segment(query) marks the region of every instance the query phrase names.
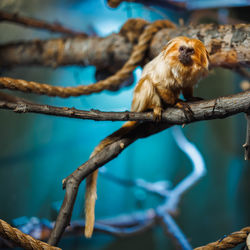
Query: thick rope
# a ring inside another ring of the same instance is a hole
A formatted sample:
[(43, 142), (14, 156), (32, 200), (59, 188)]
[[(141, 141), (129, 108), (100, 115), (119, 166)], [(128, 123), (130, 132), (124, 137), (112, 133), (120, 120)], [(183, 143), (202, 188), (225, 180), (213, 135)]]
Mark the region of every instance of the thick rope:
[(139, 38), (138, 44), (134, 46), (133, 51), (130, 57), (123, 67), (113, 75), (104, 80), (102, 80), (96, 83), (88, 85), (81, 85), (74, 87), (67, 87), (53, 86), (46, 84), (39, 83), (32, 81), (28, 81), (20, 79), (15, 79), (7, 77), (0, 77), (0, 88), (5, 88), (14, 90), (18, 90), (24, 92), (29, 92), (43, 95), (64, 97), (64, 98), (72, 96), (88, 95), (92, 93), (96, 93), (106, 89), (106, 90), (110, 90), (115, 89), (127, 79), (131, 74), (134, 69), (141, 63), (144, 58), (150, 42), (154, 34), (158, 32), (160, 29), (167, 28), (175, 28), (176, 26), (171, 22), (167, 20), (158, 20), (153, 23), (147, 26)]
[[(4, 221), (0, 219), (0, 237), (1, 237), (12, 242), (18, 246), (19, 246), (25, 249), (52, 250), (60, 250), (60, 248), (54, 247), (49, 245), (44, 242), (35, 239), (29, 235), (23, 233), (19, 230), (10, 226), (9, 224)], [(210, 243), (204, 246), (198, 247), (194, 249), (196, 250), (211, 250), (228, 249), (236, 247), (239, 244), (245, 242), (250, 232), (250, 227), (246, 227), (240, 230), (241, 231), (234, 232), (223, 238), (215, 242)]]
[(239, 231), (229, 234), (228, 236), (219, 240), (218, 241), (207, 244), (207, 245), (196, 248), (194, 249), (197, 250), (211, 250), (224, 249), (228, 249), (236, 247), (239, 244), (244, 242), (250, 232), (250, 227), (245, 227)]
[(60, 248), (54, 247), (47, 244), (46, 243), (35, 239), (29, 235), (23, 233), (19, 230), (16, 228), (11, 227), (9, 224), (4, 221), (0, 219), (0, 236), (3, 238), (12, 242), (18, 246), (19, 246), (25, 249), (38, 250), (45, 250), (43, 249), (50, 250), (60, 250)]

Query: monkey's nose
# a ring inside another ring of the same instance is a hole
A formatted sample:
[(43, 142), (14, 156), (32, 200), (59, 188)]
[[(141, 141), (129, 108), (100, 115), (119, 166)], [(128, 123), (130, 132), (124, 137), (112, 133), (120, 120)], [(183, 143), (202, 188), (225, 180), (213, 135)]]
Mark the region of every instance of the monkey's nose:
[(185, 65), (191, 65), (192, 63), (191, 55), (189, 54), (181, 53), (178, 58), (181, 63)]

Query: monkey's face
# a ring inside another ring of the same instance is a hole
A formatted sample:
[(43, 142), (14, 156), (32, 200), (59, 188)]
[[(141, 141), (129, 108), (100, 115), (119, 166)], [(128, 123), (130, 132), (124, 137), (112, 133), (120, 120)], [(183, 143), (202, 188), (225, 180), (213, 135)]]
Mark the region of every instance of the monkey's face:
[(195, 52), (193, 47), (188, 47), (184, 45), (182, 45), (181, 47), (180, 45), (178, 52), (179, 50), (179, 54), (178, 58), (180, 62), (184, 65), (189, 66), (187, 65), (192, 65), (193, 61), (192, 57), (191, 57)]
[(203, 68), (208, 69), (209, 60), (207, 51), (204, 45), (201, 41), (197, 39), (193, 39), (185, 37), (177, 37), (169, 41), (169, 42), (165, 48), (164, 47), (165, 53), (164, 57), (171, 65), (171, 67), (182, 67), (182, 66), (186, 68), (192, 67), (196, 67), (197, 66)]

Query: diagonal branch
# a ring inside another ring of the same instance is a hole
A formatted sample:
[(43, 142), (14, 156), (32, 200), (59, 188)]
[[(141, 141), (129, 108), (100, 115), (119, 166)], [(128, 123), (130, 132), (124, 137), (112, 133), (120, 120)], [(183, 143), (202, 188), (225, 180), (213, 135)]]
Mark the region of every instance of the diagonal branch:
[(15, 13), (10, 13), (3, 11), (0, 10), (0, 22), (2, 21), (6, 21), (15, 23), (23, 25), (29, 27), (31, 27), (39, 29), (48, 30), (54, 32), (62, 33), (73, 36), (78, 36), (87, 37), (87, 35), (83, 32), (78, 32), (65, 27), (64, 27), (58, 23), (48, 23), (44, 21), (26, 17), (20, 16), (19, 14)]
[[(79, 167), (69, 176), (63, 181), (63, 186), (66, 190), (64, 200), (51, 235), (49, 240), (49, 244), (54, 245), (58, 243), (67, 225), (69, 225), (74, 204), (80, 183), (91, 173), (113, 159), (128, 146), (139, 138), (144, 138), (168, 128), (175, 124), (179, 124), (211, 119), (224, 118), (237, 113), (244, 112), (250, 108), (250, 92), (248, 91), (227, 97), (223, 97), (213, 100), (196, 103), (190, 105), (194, 114), (192, 118), (188, 119), (185, 116), (182, 111), (175, 109), (170, 109), (165, 112), (163, 116), (164, 121), (168, 120), (170, 123), (165, 122), (160, 123), (148, 122), (139, 124), (129, 133), (107, 146), (93, 157)], [(238, 98), (242, 100), (240, 102)], [(168, 118), (166, 117), (168, 112)], [(176, 119), (173, 119), (174, 115)]]

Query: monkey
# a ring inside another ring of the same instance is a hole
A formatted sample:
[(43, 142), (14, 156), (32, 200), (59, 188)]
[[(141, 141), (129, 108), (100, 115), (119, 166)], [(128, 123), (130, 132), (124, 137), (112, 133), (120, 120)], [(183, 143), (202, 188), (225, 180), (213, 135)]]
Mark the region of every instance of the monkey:
[[(140, 79), (136, 85), (134, 90), (131, 108), (131, 112), (142, 112), (152, 110), (155, 120), (160, 121), (163, 109), (172, 106), (186, 110), (187, 104), (180, 100), (179, 96), (181, 92), (187, 101), (195, 101), (201, 99), (193, 96), (193, 88), (197, 82), (208, 74), (209, 60), (209, 56), (206, 48), (200, 40), (180, 36), (169, 41), (159, 54), (155, 58), (145, 65)], [(95, 202), (97, 197), (96, 192), (96, 186), (98, 170), (95, 170), (92, 174), (88, 176), (86, 182), (85, 205), (85, 236), (89, 239), (92, 235), (94, 226), (95, 214)], [(133, 121), (128, 121), (118, 130), (106, 138), (95, 148), (90, 157), (91, 158), (111, 143), (117, 141), (137, 126), (139, 122)]]

